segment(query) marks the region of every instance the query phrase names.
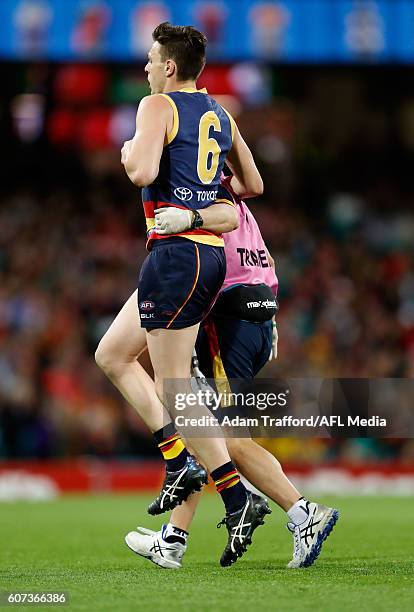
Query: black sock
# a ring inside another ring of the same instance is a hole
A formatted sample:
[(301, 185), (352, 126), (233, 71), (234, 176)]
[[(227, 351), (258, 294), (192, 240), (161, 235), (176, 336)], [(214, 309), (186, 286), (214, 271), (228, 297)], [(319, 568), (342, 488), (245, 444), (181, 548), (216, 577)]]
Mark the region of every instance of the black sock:
[(241, 483), (239, 475), (233, 463), (230, 461), (211, 472), (211, 476), (215, 483), (216, 487), (222, 498), (226, 508), (226, 512), (230, 514), (235, 513), (243, 507), (247, 498), (247, 491), (243, 484)]

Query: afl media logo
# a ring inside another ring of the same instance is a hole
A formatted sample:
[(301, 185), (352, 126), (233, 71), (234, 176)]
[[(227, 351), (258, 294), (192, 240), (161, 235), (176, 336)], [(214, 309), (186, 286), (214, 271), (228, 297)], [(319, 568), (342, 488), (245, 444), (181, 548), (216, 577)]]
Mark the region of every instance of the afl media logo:
[(149, 311), (155, 308), (155, 303), (151, 301), (142, 301), (140, 305), (140, 310), (145, 311)]
[(191, 200), (193, 196), (193, 192), (188, 188), (184, 187), (177, 187), (174, 191), (174, 195), (179, 199), (183, 201), (187, 201)]

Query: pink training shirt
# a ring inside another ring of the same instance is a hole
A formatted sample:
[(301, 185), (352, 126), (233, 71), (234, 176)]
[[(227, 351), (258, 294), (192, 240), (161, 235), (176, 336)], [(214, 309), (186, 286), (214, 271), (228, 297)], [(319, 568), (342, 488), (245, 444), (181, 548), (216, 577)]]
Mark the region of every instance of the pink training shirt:
[(254, 285), (264, 283), (270, 287), (275, 295), (277, 294), (278, 280), (275, 272), (268, 262), (267, 250), (257, 223), (252, 213), (244, 202), (240, 201), (237, 205), (239, 216), (239, 227), (231, 232), (223, 234), (227, 266), (227, 271), (221, 292), (234, 285), (241, 284)]

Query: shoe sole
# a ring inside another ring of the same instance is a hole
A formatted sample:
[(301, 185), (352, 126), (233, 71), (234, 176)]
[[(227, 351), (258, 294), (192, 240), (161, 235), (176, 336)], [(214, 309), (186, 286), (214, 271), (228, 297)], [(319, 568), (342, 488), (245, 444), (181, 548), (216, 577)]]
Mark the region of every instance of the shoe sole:
[(182, 567), (181, 564), (176, 564), (167, 560), (159, 559), (150, 554), (149, 555), (139, 552), (133, 548), (129, 544), (126, 536), (124, 541), (127, 547), (133, 552), (137, 555), (141, 557), (150, 561), (159, 567), (163, 569), (179, 569)]
[(331, 533), (337, 522), (339, 518), (339, 514), (338, 510), (332, 510), (328, 519), (322, 532), (319, 533), (316, 543), (312, 547), (310, 552), (306, 557), (299, 567), (310, 567), (316, 560), (321, 552), (322, 546), (325, 541)]
[(237, 560), (243, 556), (247, 550), (247, 547), (252, 544), (252, 537), (254, 532), (256, 528), (264, 524), (264, 517), (267, 515), (272, 513), (272, 510), (266, 505), (268, 504), (263, 504), (256, 508), (257, 512), (257, 517), (254, 526), (251, 527), (249, 533), (246, 537), (246, 542), (242, 549), (238, 550), (235, 556), (229, 557), (228, 562), (223, 564), (220, 559), (220, 563), (222, 567), (228, 567), (232, 565), (237, 562)]
[(162, 509), (158, 507), (151, 509), (151, 506), (147, 510), (148, 514), (154, 516), (159, 515), (172, 510), (183, 503), (185, 501), (187, 501), (188, 497), (194, 493), (201, 491), (204, 485), (208, 484), (208, 477), (206, 471), (204, 476), (198, 476), (193, 479), (188, 485), (192, 485), (186, 487), (183, 492), (183, 497), (179, 500), (177, 500), (174, 504), (170, 504), (166, 507)]

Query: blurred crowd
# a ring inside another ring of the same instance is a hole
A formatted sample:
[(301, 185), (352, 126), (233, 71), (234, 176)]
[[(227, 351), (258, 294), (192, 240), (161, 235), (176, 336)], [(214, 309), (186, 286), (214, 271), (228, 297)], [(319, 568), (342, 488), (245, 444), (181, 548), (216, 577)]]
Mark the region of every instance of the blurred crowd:
[[(276, 265), (279, 281), (279, 357), (261, 372), (266, 377), (412, 377), (414, 373), (414, 236), (413, 187), (410, 183), (410, 168), (414, 150), (414, 99), (391, 97), (374, 78), (367, 84), (366, 74), (349, 74), (350, 70), (312, 73), (285, 68), (280, 74), (290, 95), (277, 96), (265, 106), (244, 108), (236, 119), (254, 152), (265, 181), (265, 196), (251, 204)], [(153, 455), (155, 449), (144, 425), (96, 367), (93, 357), (97, 344), (121, 306), (136, 287), (138, 271), (145, 256), (145, 232), (139, 192), (122, 173), (118, 148), (108, 147), (91, 152), (51, 145), (45, 136), (29, 143), (19, 142), (9, 123), (3, 122), (2, 133), (10, 144), (0, 195), (0, 457), (46, 457), (85, 454), (139, 456)], [(414, 456), (412, 441), (343, 440), (334, 442), (309, 440), (265, 442), (286, 461), (409, 458)]]

